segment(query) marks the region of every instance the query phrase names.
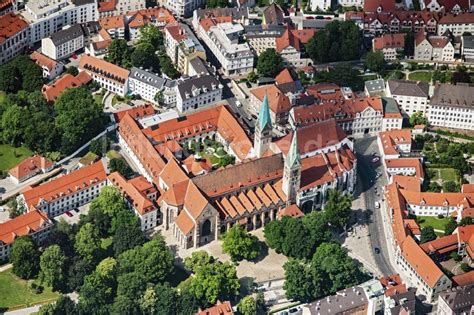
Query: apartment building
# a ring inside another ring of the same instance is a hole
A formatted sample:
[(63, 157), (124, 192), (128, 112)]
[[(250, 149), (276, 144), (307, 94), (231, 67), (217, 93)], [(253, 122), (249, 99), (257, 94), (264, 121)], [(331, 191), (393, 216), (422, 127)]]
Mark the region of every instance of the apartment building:
[(436, 11), (436, 12), (443, 11), (455, 14), (458, 14), (462, 12), (466, 12), (470, 9), (468, 0), (453, 1), (449, 0), (420, 0), (420, 6), (421, 10)]
[(465, 32), (474, 33), (474, 14), (470, 13), (461, 13), (456, 15), (452, 14), (446, 14), (439, 20), (437, 34), (441, 36), (445, 34), (449, 30), (453, 36), (462, 36)]
[(22, 16), (30, 25), (30, 43), (35, 43), (57, 32), (67, 25), (71, 25), (83, 23), (91, 21), (96, 21), (98, 18), (97, 4), (95, 0), (41, 0), (37, 1), (28, 1), (25, 5), (25, 9), (20, 12)]
[(259, 55), (266, 50), (272, 48), (276, 48), (276, 39), (282, 36), (285, 31), (286, 31), (286, 27), (282, 25), (244, 25), (245, 34), (245, 38), (248, 42), (251, 47), (257, 55)]
[(126, 29), (125, 23), (124, 16), (120, 15), (119, 16), (115, 16), (100, 18), (99, 22), (103, 30), (104, 30), (109, 34), (110, 38), (115, 39), (125, 39)]
[(79, 70), (84, 71), (90, 75), (94, 81), (98, 83), (103, 88), (110, 92), (115, 93), (121, 96), (125, 96), (128, 91), (128, 80), (130, 71), (98, 58), (87, 55), (82, 55), (79, 65)]
[(9, 13), (13, 13), (13, 12), (17, 11), (17, 7), (18, 1), (16, 0), (4, 0), (0, 2), (0, 16), (3, 16)]
[(100, 0), (98, 9), (100, 18), (126, 14), (127, 12), (141, 10), (146, 10), (146, 1), (144, 0)]
[(311, 0), (310, 2), (311, 10), (317, 12), (326, 11), (331, 10), (332, 6), (332, 1), (330, 0)]
[(51, 80), (55, 78), (60, 75), (63, 71), (64, 67), (62, 63), (56, 61), (36, 51), (35, 51), (29, 56), (33, 60), (42, 68), (43, 72), (43, 77), (48, 80)]
[(136, 11), (125, 12), (125, 21), (127, 25), (129, 34), (129, 39), (133, 41), (139, 39), (140, 33), (140, 28), (148, 24), (151, 24), (161, 29), (162, 29), (167, 25), (176, 23), (176, 19), (169, 10), (161, 7), (157, 7), (153, 8), (143, 9)]
[(20, 204), (24, 205), (26, 209), (33, 209), (46, 212), (50, 218), (60, 215), (66, 211), (75, 209), (93, 200), (99, 193), (101, 189), (106, 186), (106, 173), (102, 161), (98, 161), (93, 164), (54, 179), (41, 185), (34, 187), (29, 187), (22, 191), (17, 199)]
[(4, 64), (17, 56), (23, 52), (30, 42), (30, 31), (28, 22), (20, 16), (13, 13), (8, 13), (0, 17), (0, 65)]
[(314, 34), (314, 30), (310, 29), (305, 30), (293, 30), (288, 28), (281, 36), (276, 39), (276, 44), (275, 49), (281, 56), (283, 60), (284, 65), (288, 66), (292, 66), (298, 68), (303, 68), (312, 62), (310, 58), (305, 58), (301, 55), (304, 48), (304, 44), (307, 44)]
[(183, 17), (190, 17), (193, 13), (193, 12), (201, 7), (205, 3), (204, 0), (165, 0), (164, 7), (173, 12), (176, 16)]
[(198, 76), (179, 82), (176, 87), (176, 106), (179, 112), (184, 113), (193, 110), (200, 109), (206, 106), (219, 101), (222, 99), (222, 94), (223, 86), (213, 75), (205, 75), (203, 76)]
[(9, 253), (16, 238), (22, 236), (30, 236), (35, 241), (37, 245), (41, 245), (49, 235), (54, 225), (53, 221), (49, 219), (47, 213), (37, 210), (33, 210), (0, 224), (0, 261), (5, 262), (7, 261)]
[(400, 54), (403, 54), (405, 43), (405, 34), (385, 34), (380, 37), (373, 38), (373, 51), (382, 51), (384, 55), (384, 59), (388, 61), (392, 61), (397, 59)]
[(415, 51), (414, 59), (417, 60), (450, 62), (454, 62), (454, 57), (455, 49), (448, 36), (427, 36), (425, 33), (421, 32), (416, 35), (415, 41)]
[(41, 45), (42, 53), (50, 58), (55, 60), (59, 60), (67, 58), (74, 54), (77, 51), (84, 48), (84, 34), (82, 28), (80, 24), (76, 24), (69, 27), (59, 31), (46, 38), (42, 38)]
[(462, 36), (461, 39), (461, 46), (462, 46), (461, 50), (461, 54), (464, 59), (468, 62), (474, 62), (474, 36)]
[(424, 82), (420, 82), (401, 80), (389, 80), (387, 83), (386, 90), (387, 96), (392, 97), (398, 104), (403, 114), (410, 116), (417, 112), (427, 113), (429, 104), (429, 84)]
[(402, 176), (413, 176), (421, 181), (420, 182), (421, 184), (424, 180), (425, 176), (422, 163), (418, 158), (398, 158), (394, 159), (383, 159), (384, 166), (386, 171), (389, 176), (401, 175)]
[(117, 187), (123, 196), (126, 205), (140, 220), (141, 231), (145, 231), (151, 229), (161, 224), (161, 214), (158, 206), (156, 202), (159, 194), (158, 190), (142, 176), (136, 177), (129, 180), (125, 179), (120, 173), (114, 172), (108, 176), (108, 183)]
[(268, 104), (271, 118), (275, 125), (281, 127), (287, 124), (288, 122), (289, 113), (291, 108), (291, 102), (288, 96), (276, 85), (272, 84), (273, 85), (266, 85), (252, 89), (250, 92), (249, 104), (250, 110), (255, 116), (260, 110), (262, 105), (265, 98), (266, 97)]
[[(129, 93), (136, 95), (140, 95), (144, 99), (157, 105), (159, 99), (161, 98), (160, 103), (166, 103), (163, 95), (167, 79), (149, 71), (133, 67), (130, 72), (128, 83), (129, 87)], [(159, 95), (161, 92), (162, 96)]]
[(435, 87), (434, 92), (430, 100), (430, 109), (427, 114), (428, 121), (432, 126), (439, 127), (459, 129), (474, 130), (474, 87), (467, 85), (460, 85), (440, 84)]
[(253, 72), (254, 56), (248, 43), (242, 42), (243, 27), (239, 24), (234, 24), (230, 22), (212, 24), (208, 29), (206, 24), (207, 20), (205, 19), (200, 21), (199, 26), (202, 29), (200, 33), (203, 40), (219, 62), (226, 76), (246, 77), (248, 73)]
[(378, 138), (377, 140), (380, 151), (382, 154), (382, 158), (387, 160), (396, 159), (411, 152), (412, 140), (411, 131), (407, 129), (402, 129), (398, 130), (384, 131), (378, 134)]

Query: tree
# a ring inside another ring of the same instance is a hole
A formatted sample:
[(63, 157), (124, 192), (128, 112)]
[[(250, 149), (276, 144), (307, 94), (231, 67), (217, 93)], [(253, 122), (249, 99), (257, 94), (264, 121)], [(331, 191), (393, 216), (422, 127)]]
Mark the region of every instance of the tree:
[(53, 304), (48, 304), (41, 306), (38, 312), (38, 315), (73, 315), (77, 314), (75, 303), (72, 301), (70, 297), (65, 295), (61, 295), (56, 302), (52, 303)]
[(91, 141), (89, 148), (90, 152), (94, 153), (95, 154), (100, 157), (104, 155), (107, 151), (109, 148), (109, 142), (107, 138), (106, 137), (102, 137)]
[(421, 229), (420, 243), (425, 243), (436, 239), (437, 237), (432, 226), (426, 226)]
[(324, 207), (324, 212), (327, 222), (332, 226), (336, 228), (345, 228), (349, 221), (351, 216), (352, 198), (350, 195), (343, 194), (337, 190), (333, 189), (328, 191), (327, 200)]
[(459, 226), (464, 226), (473, 224), (473, 218), (471, 217), (463, 217), (459, 223)]
[(118, 272), (118, 264), (115, 258), (111, 257), (108, 257), (104, 259), (96, 266), (96, 271), (102, 278), (106, 280), (110, 283), (112, 283), (116, 277)]
[(317, 72), (314, 79), (316, 83), (334, 83), (340, 86), (346, 86), (350, 87), (354, 90), (363, 90), (364, 82), (360, 76), (358, 70), (353, 68), (350, 64), (341, 64), (336, 66), (328, 72)]
[(84, 282), (79, 291), (79, 301), (78, 306), (80, 314), (101, 314), (105, 315), (110, 313), (110, 304), (112, 303), (115, 292), (114, 287), (110, 284), (109, 279), (105, 278), (97, 272), (95, 270), (93, 273), (86, 276)]
[(73, 291), (78, 290), (83, 285), (85, 277), (91, 273), (94, 269), (93, 263), (91, 259), (87, 257), (83, 257), (75, 256), (73, 259), (71, 264), (68, 270), (68, 286), (69, 290)]
[(428, 190), (426, 191), (433, 192), (441, 192), (442, 187), (436, 182), (430, 182), (428, 188)]
[(195, 273), (197, 269), (201, 267), (206, 265), (211, 264), (216, 260), (205, 251), (201, 250), (199, 251), (194, 251), (191, 255), (191, 256), (186, 257), (184, 261), (185, 268)]
[(180, 77), (180, 73), (177, 71), (172, 62), (172, 61), (168, 55), (164, 53), (160, 53), (159, 56), (159, 62), (161, 69), (162, 73), (163, 73), (167, 76), (172, 79), (175, 79)]
[(233, 260), (240, 260), (244, 259), (249, 260), (255, 259), (259, 255), (260, 249), (258, 238), (254, 236), (249, 234), (244, 228), (239, 225), (234, 225), (222, 236), (223, 243), (222, 245), (223, 251), (231, 256)]
[[(121, 195), (119, 190), (115, 187), (105, 187), (101, 189), (98, 197), (93, 200), (90, 207), (90, 210), (100, 209), (103, 214), (107, 216), (111, 221), (118, 216), (119, 213), (128, 211), (125, 206), (124, 200), (122, 195)], [(114, 233), (114, 229), (110, 232)]]
[(276, 77), (283, 69), (283, 61), (282, 57), (278, 54), (274, 48), (267, 49), (259, 55), (257, 63), (257, 69), (259, 76)]
[(127, 41), (123, 39), (114, 39), (108, 47), (107, 50), (107, 54), (105, 58), (108, 61), (112, 63), (123, 67), (127, 67), (131, 65), (131, 53), (130, 49), (127, 44)]
[(78, 253), (83, 257), (92, 258), (100, 247), (101, 242), (98, 229), (90, 223), (86, 223), (86, 224), (82, 226), (78, 232), (75, 237), (75, 248)]
[(22, 204), (18, 204), (16, 198), (12, 198), (7, 204), (7, 205), (9, 209), (9, 218), (12, 219), (24, 213), (25, 211), (24, 207)]
[(114, 301), (113, 310), (114, 314), (140, 314), (140, 300), (144, 293), (146, 289), (145, 282), (146, 284), (146, 279), (143, 274), (138, 272), (128, 273), (123, 274), (118, 277), (117, 295)]
[(20, 146), (24, 139), (24, 131), (26, 127), (26, 121), (23, 117), (27, 116), (27, 112), (25, 108), (20, 107), (16, 105), (8, 107), (1, 117), (1, 125), (3, 140), (4, 142), (16, 147)]
[(284, 264), (285, 276), (284, 288), (286, 296), (289, 299), (304, 302), (310, 302), (315, 298), (323, 295), (323, 281), (314, 281), (314, 277), (316, 274), (312, 271), (310, 266), (299, 260), (291, 259)]
[(19, 277), (23, 279), (30, 279), (36, 276), (38, 272), (39, 260), (39, 252), (36, 246), (32, 240), (29, 236), (21, 236), (16, 238), (13, 244), (9, 254), (9, 260), (12, 265), (13, 263), (13, 273)]
[(67, 67), (66, 72), (67, 73), (68, 73), (74, 76), (77, 76), (79, 72), (78, 68), (74, 66), (69, 66), (71, 67)]
[(21, 83), (20, 74), (18, 70), (9, 63), (6, 64), (1, 66), (0, 69), (0, 90), (5, 92), (8, 93), (15, 93), (19, 90), (21, 89)]
[(458, 225), (456, 221), (453, 217), (450, 217), (448, 222), (445, 226), (445, 235), (451, 235), (457, 227)]
[(122, 253), (137, 246), (139, 246), (145, 243), (145, 238), (141, 229), (140, 225), (140, 221), (134, 214), (129, 211), (122, 211), (119, 215), (119, 217), (124, 217), (124, 219), (117, 222), (115, 228), (114, 226), (115, 232), (113, 236), (113, 247), (115, 256), (118, 257)]
[(131, 54), (131, 62), (134, 67), (142, 67), (146, 69), (152, 69), (158, 72), (159, 66), (159, 61), (157, 56), (155, 53), (156, 50), (152, 44), (143, 42), (139, 44)]
[(445, 83), (447, 78), (446, 77), (446, 71), (441, 71), (437, 69), (433, 72), (432, 79), (432, 81), (436, 83), (438, 80), (441, 83)]
[(457, 71), (453, 73), (450, 80), (452, 84), (463, 83), (471, 83), (471, 78), (469, 73), (465, 71)]
[(159, 49), (163, 44), (163, 35), (161, 31), (155, 26), (150, 23), (145, 25), (139, 29), (139, 44), (145, 43), (149, 43), (150, 44), (154, 47), (155, 51)]
[(235, 266), (227, 262), (226, 263), (216, 262), (212, 264), (205, 265), (197, 269), (193, 278), (191, 279), (190, 290), (197, 298), (204, 301), (209, 305), (214, 305), (219, 300), (227, 300), (238, 295), (240, 287), (239, 279), (237, 277)]
[(415, 41), (415, 34), (411, 31), (406, 34), (405, 38), (404, 55), (407, 56), (412, 56), (414, 55)]
[(156, 306), (157, 311), (155, 314), (163, 315), (172, 314), (177, 314), (177, 300), (178, 298), (176, 290), (167, 283), (162, 284), (156, 284), (154, 291), (156, 294), (157, 299)]
[(178, 301), (177, 310), (177, 314), (180, 315), (194, 314), (197, 311), (201, 304), (193, 293), (187, 287), (186, 289), (180, 288), (180, 289), (177, 301)]
[(409, 121), (411, 126), (420, 125), (428, 125), (428, 121), (427, 120), (422, 112), (418, 111), (419, 112), (416, 112), (410, 116)]
[(46, 248), (42, 254), (40, 260), (40, 275), (42, 280), (49, 286), (51, 286), (55, 290), (64, 286), (64, 279), (66, 258), (60, 247), (57, 245), (53, 245)]
[(385, 65), (385, 61), (383, 52), (382, 51), (378, 51), (372, 52), (372, 51), (367, 53), (365, 61), (365, 66), (370, 70), (376, 72), (380, 72), (384, 69)]
[(255, 83), (257, 79), (257, 77), (258, 77), (254, 71), (250, 72), (247, 76), (247, 81), (251, 83)]
[(306, 214), (303, 218), (303, 224), (310, 237), (311, 245), (312, 243), (312, 248), (311, 253), (313, 253), (320, 244), (324, 242), (328, 242), (331, 238), (331, 233), (328, 228), (326, 217), (324, 212), (313, 211), (312, 213)]
[(22, 85), (22, 90), (29, 92), (42, 90), (41, 89), (43, 86), (44, 80), (43, 75), (43, 71), (41, 67), (27, 55), (20, 55), (11, 61), (12, 66), (16, 67), (20, 74)]
[(109, 161), (109, 168), (110, 172), (118, 172), (123, 176), (126, 178), (131, 178), (134, 174), (134, 172), (123, 158), (114, 158)]
[(101, 108), (97, 105), (89, 91), (82, 87), (80, 88), (68, 89), (61, 94), (57, 99), (55, 103), (55, 109), (57, 114), (55, 120), (55, 124), (62, 136), (61, 141), (61, 151), (64, 153), (72, 152), (76, 147), (82, 144), (95, 135), (99, 133), (102, 128), (104, 120)]
[(174, 263), (174, 258), (172, 252), (167, 248), (163, 237), (159, 236), (141, 246), (139, 246), (122, 253), (119, 257), (120, 273), (131, 273), (133, 272), (143, 274), (145, 278), (146, 282), (156, 283), (165, 279), (173, 271)]
[(141, 298), (140, 299), (140, 308), (143, 314), (155, 314), (157, 310), (157, 306), (158, 300), (156, 291), (152, 287), (148, 287)]
[(459, 186), (456, 182), (452, 181), (447, 181), (443, 182), (443, 191), (446, 192), (458, 192), (460, 191), (460, 187)]
[(257, 313), (257, 302), (252, 295), (248, 295), (241, 300), (237, 306), (237, 309), (241, 315), (256, 315)]

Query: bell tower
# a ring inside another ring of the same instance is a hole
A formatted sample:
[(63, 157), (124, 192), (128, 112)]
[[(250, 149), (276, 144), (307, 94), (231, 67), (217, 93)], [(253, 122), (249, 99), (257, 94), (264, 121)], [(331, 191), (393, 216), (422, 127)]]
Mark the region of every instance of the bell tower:
[(265, 152), (269, 149), (271, 143), (272, 137), (272, 124), (269, 109), (268, 98), (266, 93), (260, 108), (258, 119), (255, 127), (254, 144), (254, 149), (255, 153), (258, 158), (262, 157)]
[(297, 130), (293, 131), (292, 141), (288, 153), (285, 158), (284, 165), (283, 179), (282, 188), (287, 197), (287, 203), (291, 204), (296, 202), (296, 196), (298, 191), (300, 187), (301, 173), (301, 165), (302, 167), (301, 157), (299, 153), (297, 137)]

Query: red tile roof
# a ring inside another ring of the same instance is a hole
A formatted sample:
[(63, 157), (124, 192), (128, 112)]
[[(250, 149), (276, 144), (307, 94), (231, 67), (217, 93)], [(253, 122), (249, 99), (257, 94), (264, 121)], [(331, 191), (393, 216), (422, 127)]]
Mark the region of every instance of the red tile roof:
[(304, 214), (296, 204), (291, 204), (293, 205), (288, 206), (281, 210), (277, 213), (277, 217), (280, 219), (285, 216), (288, 216), (296, 218), (303, 217), (304, 215)]
[(49, 85), (44, 85), (42, 90), (43, 94), (48, 102), (54, 102), (61, 94), (61, 93), (67, 89), (80, 87), (90, 82), (92, 78), (88, 73), (83, 71), (76, 76), (70, 75), (72, 74), (67, 73)]
[(39, 186), (32, 188), (28, 188), (22, 192), (28, 207), (39, 205), (38, 204), (41, 199), (49, 202), (54, 200), (76, 192), (77, 191), (88, 187), (94, 184), (104, 181), (106, 178), (106, 173), (102, 161), (99, 161), (95, 163), (54, 179)]
[(91, 72), (95, 75), (105, 77), (111, 80), (116, 81), (121, 84), (124, 84), (128, 78), (129, 74), (129, 70), (125, 69), (101, 59), (87, 55), (83, 55), (80, 60), (79, 69), (84, 71)]
[(222, 303), (220, 302), (216, 302), (218, 303), (214, 306), (204, 310), (197, 312), (196, 315), (233, 315), (234, 313), (233, 314), (232, 308), (230, 302), (227, 301)]
[(267, 86), (262, 86), (251, 90), (251, 92), (256, 98), (262, 102), (263, 102), (264, 97), (266, 93), (267, 95), (270, 110), (276, 114), (288, 112), (291, 108), (291, 103), (288, 97), (275, 85), (265, 85)]
[(309, 41), (314, 35), (316, 31), (315, 29), (303, 29), (301, 30), (290, 30), (290, 31), (293, 35), (295, 37), (303, 44), (307, 44)]
[(124, 16), (122, 15), (118, 15), (120, 16), (114, 16), (102, 18), (99, 21), (99, 22), (103, 29), (107, 30), (111, 29), (124, 28), (125, 26)]
[(150, 8), (136, 11), (127, 12), (126, 16), (130, 18), (130, 21), (128, 25), (131, 28), (139, 28), (145, 25), (150, 23), (162, 25), (166, 25), (176, 23), (176, 20), (171, 12), (165, 8), (159, 7), (154, 8)]
[(51, 71), (56, 67), (58, 63), (54, 60), (36, 51), (34, 51), (30, 56), (30, 58), (36, 62), (40, 67), (44, 67)]
[(149, 116), (155, 114), (155, 110), (151, 104), (147, 104), (116, 112), (114, 114), (115, 118), (118, 122), (122, 120), (123, 117), (127, 114), (131, 117), (135, 119), (137, 119)]
[(175, 158), (171, 158), (162, 170), (159, 175), (159, 176), (164, 183), (169, 187), (180, 182), (185, 181), (189, 178), (178, 162)]
[(179, 23), (174, 23), (176, 24), (171, 24), (166, 26), (165, 28), (165, 32), (169, 33), (174, 40), (178, 42), (180, 42), (188, 38), (184, 30)]
[(30, 177), (32, 175), (44, 170), (51, 168), (53, 165), (53, 163), (47, 159), (38, 155), (34, 155), (36, 156), (26, 158), (14, 167), (10, 169), (9, 174), (14, 177), (18, 180), (20, 180), (26, 177)]
[(379, 137), (382, 143), (382, 148), (384, 152), (384, 155), (390, 155), (399, 154), (397, 146), (398, 145), (412, 144), (411, 131), (408, 129), (402, 129), (400, 130), (393, 130), (381, 132), (379, 133)]
[(0, 44), (2, 44), (8, 39), (14, 36), (28, 27), (28, 23), (20, 16), (13, 13), (9, 13), (0, 17)]
[(104, 1), (99, 1), (98, 6), (98, 11), (102, 13), (103, 12), (114, 11), (116, 6), (117, 0), (106, 0)]
[(232, 16), (219, 16), (217, 17), (213, 17), (203, 18), (198, 22), (200, 23), (202, 28), (207, 32), (211, 27), (221, 23), (232, 22)]
[(420, 245), (421, 248), (428, 254), (432, 253), (443, 254), (450, 252), (454, 250), (457, 250), (458, 246), (458, 239), (457, 235), (453, 234), (452, 235), (444, 236), (428, 242), (421, 244)]
[(8, 221), (0, 224), (0, 242), (7, 244), (12, 244), (16, 237), (29, 235), (40, 231), (41, 230), (52, 226), (53, 224), (48, 217), (47, 213), (36, 210), (33, 210)]
[(474, 23), (474, 13), (473, 15), (470, 11), (469, 13), (465, 13), (453, 14), (450, 13), (443, 15), (439, 21), (439, 24), (470, 24)]
[(414, 168), (415, 170), (416, 176), (419, 178), (424, 178), (424, 172), (423, 167), (420, 160), (416, 158), (401, 158), (397, 159), (391, 159), (385, 160), (386, 166), (388, 168)]
[(281, 36), (276, 39), (276, 51), (280, 53), (286, 48), (288, 47), (292, 47), (296, 49), (298, 51), (300, 51), (300, 42), (298, 38), (294, 36), (294, 34), (287, 29)]
[(402, 282), (401, 278), (399, 274), (395, 274), (385, 277), (383, 277), (379, 280), (385, 290), (385, 296), (390, 297), (396, 294), (400, 294), (408, 292), (407, 291), (406, 285), (402, 283)]
[(469, 285), (474, 284), (474, 270), (472, 270), (468, 272), (463, 274), (452, 277), (452, 281), (458, 286), (464, 287)]
[(287, 83), (291, 83), (295, 81), (292, 76), (291, 73), (288, 68), (284, 68), (275, 78), (275, 82), (280, 85), (283, 84)]
[(405, 38), (405, 34), (385, 34), (380, 37), (374, 38), (373, 42), (373, 46), (375, 50), (380, 50), (390, 48), (400, 49), (404, 48), (405, 44), (404, 42)]
[(396, 0), (365, 0), (364, 3), (364, 12), (377, 12), (378, 7), (381, 7), (383, 13), (384, 12), (391, 12), (396, 10), (395, 1)]

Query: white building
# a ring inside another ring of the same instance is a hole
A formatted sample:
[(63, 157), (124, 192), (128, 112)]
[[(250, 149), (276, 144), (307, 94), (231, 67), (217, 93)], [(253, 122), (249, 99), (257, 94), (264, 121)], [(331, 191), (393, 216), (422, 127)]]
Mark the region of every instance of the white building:
[(317, 11), (321, 12), (322, 11), (326, 11), (331, 10), (331, 6), (332, 2), (331, 0), (311, 0), (310, 2), (311, 10), (313, 11)]
[(77, 51), (84, 48), (84, 34), (82, 28), (80, 24), (76, 24), (64, 29), (59, 31), (46, 38), (43, 38), (41, 42), (42, 48), (42, 53), (50, 58), (55, 60), (59, 60), (67, 58), (74, 54)]
[(352, 7), (363, 8), (364, 4), (364, 0), (338, 0), (338, 4), (343, 7)]
[(466, 61), (470, 62), (474, 62), (474, 36), (462, 36), (461, 38), (462, 46), (461, 51), (461, 55), (464, 57)]
[(5, 63), (9, 61), (17, 56), (22, 53), (29, 44), (30, 40), (30, 31), (28, 23), (20, 16), (16, 15), (13, 13), (9, 13), (0, 17), (0, 25), (3, 25), (0, 28), (0, 65)]
[(92, 201), (99, 193), (101, 189), (106, 186), (106, 173), (102, 161), (97, 162), (82, 168), (30, 189), (23, 191), (21, 195), (17, 198), (18, 202), (23, 205), (26, 209), (34, 209), (46, 212), (50, 218), (60, 215), (66, 211), (72, 210)]
[(397, 59), (400, 54), (402, 54), (405, 46), (405, 34), (385, 34), (380, 37), (373, 38), (373, 51), (382, 51), (384, 55), (384, 59), (388, 61), (392, 61)]
[(111, 38), (116, 39), (125, 39), (126, 29), (125, 23), (124, 16), (112, 16), (110, 17), (100, 18), (99, 22), (103, 30), (104, 30), (108, 33)]
[(265, 27), (261, 25), (250, 25), (244, 26), (245, 32), (245, 37), (249, 44), (258, 56), (267, 49), (276, 47), (276, 39), (282, 36), (286, 30), (285, 26), (281, 25), (266, 25)]
[(397, 159), (403, 155), (411, 152), (412, 139), (411, 136), (411, 131), (407, 129), (401, 129), (399, 130), (392, 130), (388, 131), (380, 132), (377, 140), (380, 151), (382, 154), (382, 158), (388, 160), (393, 159)]
[(129, 94), (140, 95), (143, 99), (158, 105), (157, 96), (162, 99), (158, 102), (162, 105), (170, 106), (176, 103), (176, 90), (175, 88), (176, 84), (174, 80), (169, 80), (151, 72), (140, 69), (134, 67), (131, 69), (128, 81), (129, 90)]
[(442, 36), (449, 30), (453, 36), (462, 36), (465, 32), (474, 33), (474, 14), (470, 13), (461, 13), (457, 15), (451, 14), (447, 14), (442, 17), (439, 21), (438, 26), (438, 35)]
[(222, 94), (223, 86), (213, 75), (204, 75), (191, 78), (178, 83), (176, 87), (176, 105), (178, 110), (182, 113), (202, 108), (213, 103), (220, 101), (222, 98)]
[(435, 87), (434, 93), (430, 101), (430, 109), (426, 115), (431, 126), (439, 127), (459, 129), (474, 130), (474, 87), (466, 85), (459, 85), (441, 84)]
[(409, 81), (401, 80), (389, 80), (387, 83), (386, 90), (387, 96), (389, 96), (396, 100), (400, 108), (404, 114), (410, 116), (417, 112), (422, 112), (424, 115), (427, 111), (429, 103), (429, 84), (422, 82)]
[(192, 15), (194, 11), (201, 7), (205, 2), (204, 0), (165, 0), (164, 6), (171, 11), (176, 15), (180, 17), (188, 17)]
[(108, 91), (115, 93), (121, 96), (125, 96), (128, 91), (128, 86), (129, 70), (120, 67), (101, 59), (87, 55), (82, 55), (79, 65), (79, 70), (87, 72), (92, 78), (96, 82), (103, 88)]
[(420, 60), (450, 62), (454, 62), (454, 57), (455, 49), (450, 40), (449, 37), (443, 36), (427, 36), (421, 32), (416, 36), (415, 45), (415, 51), (414, 60)]
[(25, 6), (24, 10), (20, 12), (23, 17), (30, 25), (30, 42), (35, 43), (51, 35), (60, 30), (65, 26), (92, 21), (98, 20), (97, 2), (93, 0), (39, 0), (37, 1), (28, 1)]
[(56, 61), (36, 51), (34, 51), (29, 57), (33, 60), (42, 68), (43, 72), (43, 77), (48, 80), (51, 80), (55, 78), (60, 75), (63, 71), (64, 67), (62, 63)]
[(225, 23), (218, 23), (217, 25), (211, 26), (207, 32), (205, 30), (201, 24), (199, 24), (200, 32), (202, 38), (221, 65), (225, 75), (228, 76), (244, 76), (253, 71), (254, 56), (248, 43), (244, 43), (240, 41), (242, 36), (243, 28), (241, 24)]

